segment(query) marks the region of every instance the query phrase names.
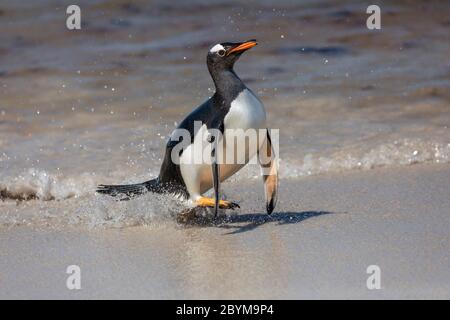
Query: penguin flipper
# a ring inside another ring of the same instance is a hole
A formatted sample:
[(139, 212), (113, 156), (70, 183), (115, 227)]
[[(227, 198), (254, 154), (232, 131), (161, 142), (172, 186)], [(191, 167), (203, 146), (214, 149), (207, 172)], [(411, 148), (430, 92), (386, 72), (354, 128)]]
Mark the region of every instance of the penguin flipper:
[(214, 159), (213, 158), (212, 169), (213, 181), (214, 193), (214, 197), (215, 201), (214, 206), (214, 213), (216, 217), (218, 213), (218, 212), (220, 197), (220, 175), (219, 166), (216, 160)]
[(219, 205), (220, 197), (220, 170), (219, 165), (217, 161), (217, 137), (213, 136), (215, 137), (210, 137), (210, 142), (212, 145), (211, 153), (212, 167), (213, 186), (214, 188), (214, 200), (215, 198), (214, 207), (214, 213), (215, 217), (217, 217)]
[(266, 204), (266, 209), (269, 216), (273, 211), (277, 202), (278, 186), (278, 163), (269, 132), (269, 130), (267, 130), (266, 138), (260, 149), (258, 151), (258, 160), (260, 164), (264, 183)]

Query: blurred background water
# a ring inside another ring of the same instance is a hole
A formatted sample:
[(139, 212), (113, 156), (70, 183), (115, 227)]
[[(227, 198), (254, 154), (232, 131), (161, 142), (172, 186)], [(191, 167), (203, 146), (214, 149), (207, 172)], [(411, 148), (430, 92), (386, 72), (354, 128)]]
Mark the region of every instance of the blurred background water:
[[(96, 184), (134, 182), (157, 176), (162, 159), (164, 144), (175, 125), (191, 110), (213, 94), (214, 88), (205, 64), (207, 50), (216, 43), (257, 38), (259, 45), (242, 56), (235, 69), (247, 85), (261, 98), (267, 109), (269, 127), (280, 129), (281, 176), (285, 179), (330, 172), (429, 162), (442, 163), (450, 160), (450, 3), (446, 1), (380, 1), (382, 30), (366, 29), (367, 1), (170, 1), (80, 0), (82, 30), (67, 30), (66, 25), (66, 8), (74, 1), (1, 1), (0, 5), (0, 197), (5, 200), (0, 209), (10, 212), (9, 199), (59, 200), (80, 197), (90, 203)], [(252, 179), (258, 176), (258, 168), (248, 167), (232, 179)]]

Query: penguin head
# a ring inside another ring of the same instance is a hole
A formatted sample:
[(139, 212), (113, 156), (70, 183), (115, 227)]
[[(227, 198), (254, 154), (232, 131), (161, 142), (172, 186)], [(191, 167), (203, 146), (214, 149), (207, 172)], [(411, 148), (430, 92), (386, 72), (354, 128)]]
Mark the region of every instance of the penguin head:
[(215, 70), (232, 70), (235, 63), (243, 52), (257, 45), (257, 41), (253, 39), (244, 42), (234, 43), (229, 42), (221, 43), (214, 45), (209, 51), (207, 57), (207, 64), (210, 71)]

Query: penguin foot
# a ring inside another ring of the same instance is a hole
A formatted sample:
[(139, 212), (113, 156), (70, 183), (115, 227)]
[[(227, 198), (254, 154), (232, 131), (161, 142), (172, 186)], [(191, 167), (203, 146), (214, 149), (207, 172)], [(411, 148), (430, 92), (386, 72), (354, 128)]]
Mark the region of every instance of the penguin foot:
[[(213, 207), (213, 209), (215, 205), (215, 201), (213, 198), (201, 197), (196, 202), (197, 205), (201, 207)], [(219, 208), (224, 209), (230, 209), (234, 210), (236, 208), (240, 208), (240, 206), (236, 203), (224, 200), (219, 200)]]

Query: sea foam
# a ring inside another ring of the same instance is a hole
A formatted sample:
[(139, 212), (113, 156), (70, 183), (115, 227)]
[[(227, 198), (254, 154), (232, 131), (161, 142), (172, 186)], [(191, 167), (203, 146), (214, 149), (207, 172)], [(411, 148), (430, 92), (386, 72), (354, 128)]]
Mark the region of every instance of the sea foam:
[[(300, 159), (296, 159), (280, 156), (280, 178), (296, 178), (310, 175), (353, 170), (366, 170), (386, 166), (402, 166), (423, 163), (450, 163), (450, 144), (426, 141), (418, 139), (403, 139), (377, 145), (366, 150), (362, 148), (347, 148), (333, 152), (313, 154), (309, 153), (305, 155)], [(111, 177), (104, 175), (82, 172), (76, 175), (65, 175), (61, 173), (51, 173), (47, 171), (33, 168), (22, 171), (19, 175), (0, 175), (0, 194), (2, 199), (28, 200), (35, 199), (44, 201), (55, 200), (65, 200), (82, 196), (94, 194), (96, 186), (107, 181), (111, 181)], [(252, 165), (238, 173), (232, 180), (241, 180), (259, 178), (259, 169), (257, 165)], [(124, 181), (117, 181), (116, 183), (124, 183)]]

